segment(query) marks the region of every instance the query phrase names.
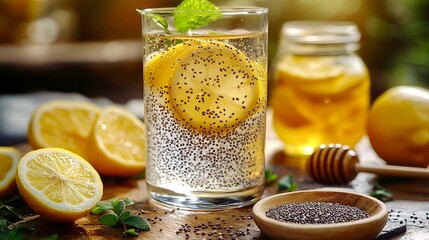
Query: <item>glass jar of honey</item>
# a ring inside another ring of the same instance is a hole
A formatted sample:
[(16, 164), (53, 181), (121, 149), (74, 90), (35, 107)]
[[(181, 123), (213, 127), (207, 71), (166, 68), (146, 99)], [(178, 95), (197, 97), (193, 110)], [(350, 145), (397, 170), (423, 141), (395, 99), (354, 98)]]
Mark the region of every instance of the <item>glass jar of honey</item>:
[(294, 157), (302, 157), (312, 154), (313, 150), (321, 144), (338, 143), (352, 147), (360, 140), (365, 133), (365, 128), (370, 102), (370, 79), (368, 71), (363, 61), (356, 53), (359, 49), (360, 33), (356, 25), (350, 22), (324, 21), (293, 21), (284, 23), (282, 29), (278, 52), (272, 66), (270, 96), (269, 104), (273, 112), (273, 126), (278, 136), (283, 142), (286, 155)]

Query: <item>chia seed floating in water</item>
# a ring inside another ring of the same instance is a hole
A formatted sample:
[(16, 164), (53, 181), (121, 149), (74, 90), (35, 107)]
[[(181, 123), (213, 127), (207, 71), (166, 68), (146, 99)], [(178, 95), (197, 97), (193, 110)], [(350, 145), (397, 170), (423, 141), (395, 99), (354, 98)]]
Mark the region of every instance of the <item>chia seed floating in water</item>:
[(303, 202), (299, 203), (284, 204), (271, 208), (266, 212), (266, 216), (273, 219), (283, 222), (287, 222), (301, 224), (329, 224), (350, 222), (368, 218), (369, 214), (362, 209), (357, 207), (345, 205), (337, 203), (321, 202)]

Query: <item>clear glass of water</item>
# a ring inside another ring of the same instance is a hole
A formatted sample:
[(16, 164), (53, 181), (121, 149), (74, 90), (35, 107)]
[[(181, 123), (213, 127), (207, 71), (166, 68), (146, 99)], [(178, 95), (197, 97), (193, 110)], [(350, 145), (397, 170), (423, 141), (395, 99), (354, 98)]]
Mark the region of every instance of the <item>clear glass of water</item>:
[[(219, 8), (219, 17), (202, 27), (184, 32), (179, 32), (174, 22), (175, 8), (146, 9), (142, 11), (144, 100), (147, 141), (147, 157), (146, 178), (149, 195), (159, 202), (187, 209), (220, 209), (240, 207), (254, 203), (262, 196), (264, 182), (264, 162), (265, 120), (267, 101), (267, 33), (268, 28), (267, 9), (252, 7)], [(180, 13), (189, 16), (205, 14), (212, 15), (210, 11), (190, 11)]]

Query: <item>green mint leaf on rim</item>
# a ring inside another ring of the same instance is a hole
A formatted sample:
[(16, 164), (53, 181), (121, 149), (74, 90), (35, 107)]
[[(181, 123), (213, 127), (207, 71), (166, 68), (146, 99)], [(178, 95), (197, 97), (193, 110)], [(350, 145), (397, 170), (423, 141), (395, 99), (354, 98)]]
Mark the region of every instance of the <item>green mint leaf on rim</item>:
[(215, 5), (210, 2), (206, 0), (185, 0), (177, 6), (174, 15), (174, 23), (177, 31), (182, 33), (186, 32), (191, 29), (197, 29), (217, 19), (221, 16), (221, 11)]
[[(156, 25), (163, 29), (166, 33), (170, 33), (170, 31), (168, 29), (168, 23), (165, 18), (157, 14), (149, 13), (146, 14), (146, 15), (148, 19), (154, 23)], [(143, 15), (143, 11), (138, 9), (135, 10), (141, 15)]]
[(166, 20), (161, 16), (157, 14), (148, 13), (147, 15), (148, 19), (150, 19), (153, 23), (161, 28), (167, 33), (171, 32), (168, 29), (168, 24)]

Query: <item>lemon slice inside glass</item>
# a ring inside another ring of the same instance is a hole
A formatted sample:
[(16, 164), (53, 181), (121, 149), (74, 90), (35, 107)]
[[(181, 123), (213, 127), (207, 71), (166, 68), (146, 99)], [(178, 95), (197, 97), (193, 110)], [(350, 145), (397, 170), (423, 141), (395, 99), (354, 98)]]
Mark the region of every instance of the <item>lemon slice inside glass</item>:
[(146, 63), (144, 67), (144, 75), (143, 77), (145, 86), (158, 90), (162, 90), (164, 87), (168, 86), (169, 82), (177, 67), (181, 60), (197, 47), (195, 45), (191, 45), (180, 43), (169, 48), (165, 51), (161, 51), (150, 55), (146, 58)]
[(232, 46), (218, 41), (191, 41), (184, 43), (182, 47), (173, 49), (173, 51), (181, 51), (186, 50), (186, 54), (180, 53), (181, 58), (177, 60), (175, 70), (171, 77), (169, 94), (171, 106), (175, 114), (180, 121), (194, 130), (207, 133), (221, 131), (226, 131), (239, 124), (256, 111), (259, 94), (259, 70), (256, 66), (243, 52)]

